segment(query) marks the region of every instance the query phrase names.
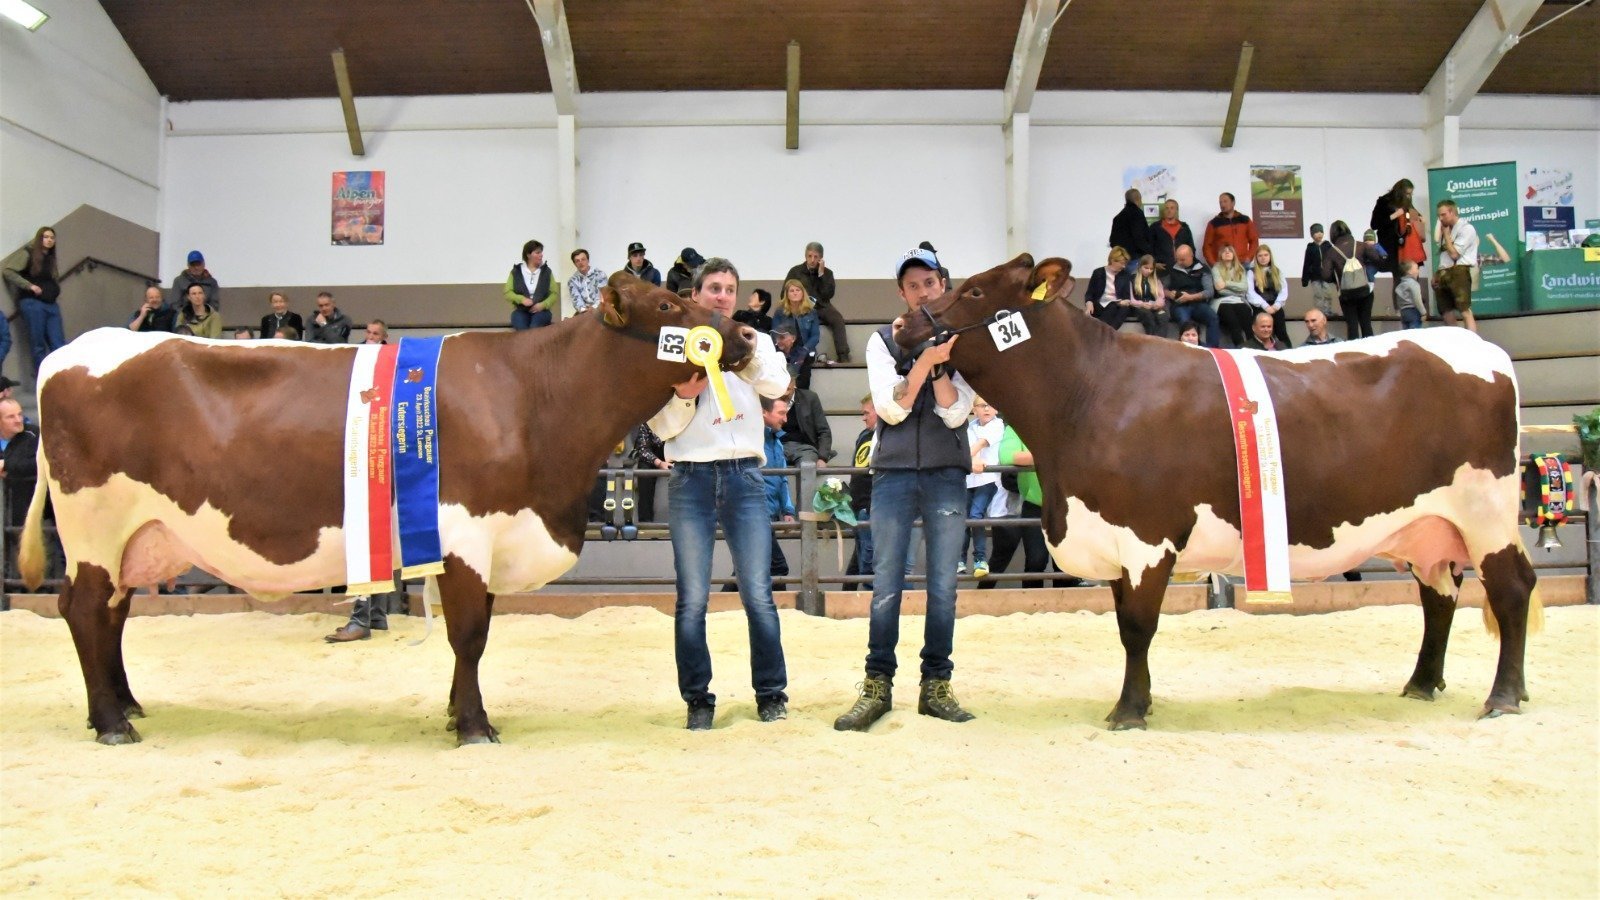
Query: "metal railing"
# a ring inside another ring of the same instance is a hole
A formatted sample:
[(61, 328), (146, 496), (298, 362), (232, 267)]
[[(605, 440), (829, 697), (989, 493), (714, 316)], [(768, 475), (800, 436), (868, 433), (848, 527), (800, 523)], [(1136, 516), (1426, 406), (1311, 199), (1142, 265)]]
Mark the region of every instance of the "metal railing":
[[(827, 607), (824, 585), (857, 586), (873, 581), (873, 574), (825, 574), (820, 563), (826, 542), (852, 539), (857, 528), (870, 528), (870, 520), (856, 526), (826, 527), (816, 518), (802, 518), (794, 522), (774, 522), (772, 527), (779, 538), (799, 538), (798, 573), (772, 577), (773, 586), (797, 591), (797, 608), (810, 614), (823, 615)], [(1568, 520), (1583, 522), (1585, 551), (1582, 565), (1586, 572), (1585, 601), (1600, 604), (1600, 567), (1595, 566), (1595, 554), (1600, 545), (1600, 520), (1593, 513), (1600, 505), (1600, 480), (1588, 481), (1586, 504), (1589, 512), (1572, 511)], [(796, 479), (796, 510), (808, 511), (822, 478), (866, 474), (863, 468), (820, 466), (807, 461), (798, 466), (762, 469), (764, 474)], [(669, 570), (655, 575), (564, 575), (550, 584), (563, 587), (673, 587), (676, 576)], [(590, 522), (585, 541), (618, 540), (658, 541), (671, 538), (667, 522), (624, 519), (635, 527), (631, 532), (607, 531), (608, 522)], [(5, 576), (0, 582), (0, 610), (9, 609), (9, 594), (23, 588), (15, 570), (15, 546), (20, 526), (0, 528), (0, 551), (5, 561)], [(1068, 581), (1073, 578), (1055, 569), (1052, 562), (1046, 572), (992, 572), (984, 577), (962, 576), (963, 584), (1014, 582), (1025, 584)], [(652, 480), (670, 475), (666, 470), (603, 467), (599, 478), (633, 476), (636, 485), (654, 485)], [(1208, 608), (1232, 608), (1234, 583), (1225, 578), (1208, 580)], [(1036, 517), (966, 519), (968, 527), (1008, 528), (1040, 528), (1041, 520)], [(229, 584), (204, 572), (182, 579), (182, 587), (192, 592), (235, 591)], [(55, 559), (41, 590), (51, 593), (59, 591), (65, 582)], [(997, 474), (1031, 472), (1032, 467), (996, 466), (986, 469)], [(10, 522), (7, 491), (0, 491), (0, 521)], [(1531, 554), (1536, 568), (1574, 568), (1570, 563), (1542, 564), (1539, 554)], [(926, 575), (905, 575), (907, 586), (925, 584)], [(45, 522), (47, 545), (53, 545), (54, 524)], [(735, 574), (710, 579), (713, 585), (734, 581)]]

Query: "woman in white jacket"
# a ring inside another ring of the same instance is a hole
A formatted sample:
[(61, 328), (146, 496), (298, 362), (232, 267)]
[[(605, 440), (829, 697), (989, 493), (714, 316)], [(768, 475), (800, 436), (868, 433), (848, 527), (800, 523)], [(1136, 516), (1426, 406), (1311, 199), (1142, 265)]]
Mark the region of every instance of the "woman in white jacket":
[(1246, 281), (1246, 300), (1255, 310), (1271, 313), (1274, 321), (1274, 333), (1278, 341), (1286, 347), (1292, 347), (1292, 343), (1288, 337), (1284, 310), (1289, 294), (1289, 287), (1282, 273), (1275, 264), (1271, 248), (1262, 243), (1258, 248), (1250, 274)]

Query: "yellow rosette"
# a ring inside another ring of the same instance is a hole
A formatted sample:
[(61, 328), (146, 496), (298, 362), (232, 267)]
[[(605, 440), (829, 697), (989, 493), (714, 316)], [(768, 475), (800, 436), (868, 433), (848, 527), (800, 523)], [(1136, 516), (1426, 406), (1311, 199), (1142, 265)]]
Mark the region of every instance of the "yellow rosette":
[(702, 325), (691, 328), (688, 334), (685, 354), (688, 361), (704, 368), (715, 400), (724, 421), (732, 421), (736, 414), (719, 363), (723, 347), (721, 334), (711, 327)]

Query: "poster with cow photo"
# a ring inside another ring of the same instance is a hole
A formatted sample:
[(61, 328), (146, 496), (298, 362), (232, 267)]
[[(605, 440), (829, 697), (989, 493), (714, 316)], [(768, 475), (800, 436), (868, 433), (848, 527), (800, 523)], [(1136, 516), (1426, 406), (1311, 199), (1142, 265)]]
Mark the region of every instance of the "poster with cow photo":
[(1176, 181), (1173, 166), (1160, 164), (1128, 167), (1123, 170), (1123, 190), (1135, 189), (1141, 192), (1143, 209), (1147, 223), (1152, 223), (1160, 217), (1160, 209), (1165, 200), (1174, 197)]
[(1251, 165), (1250, 170), (1252, 213), (1261, 238), (1300, 238), (1305, 236), (1303, 214), (1303, 184), (1300, 165)]
[(332, 201), (331, 244), (338, 246), (368, 246), (383, 245), (384, 239), (385, 171), (348, 171), (332, 173)]

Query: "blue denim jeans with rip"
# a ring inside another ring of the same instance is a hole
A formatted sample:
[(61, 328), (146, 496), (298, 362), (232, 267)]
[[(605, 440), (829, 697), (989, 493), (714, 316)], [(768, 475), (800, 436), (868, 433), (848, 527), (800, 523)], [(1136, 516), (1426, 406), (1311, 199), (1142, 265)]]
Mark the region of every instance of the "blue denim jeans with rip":
[(927, 609), (922, 664), (922, 678), (948, 679), (951, 675), (957, 584), (956, 566), (962, 550), (967, 504), (964, 470), (954, 467), (929, 470), (880, 470), (873, 475), (872, 524), (874, 551), (874, 589), (872, 599), (866, 672), (892, 679), (897, 667), (895, 652), (899, 634), (899, 618), (905, 579), (905, 563), (910, 547), (913, 522), (920, 513), (926, 545)]
[(713, 670), (705, 631), (716, 528), (721, 523), (737, 572), (740, 597), (746, 614), (751, 648), (752, 685), (757, 699), (786, 699), (787, 678), (778, 617), (771, 591), (772, 532), (760, 459), (748, 459), (674, 463), (669, 482), (669, 521), (676, 573), (675, 648), (680, 694), (689, 705), (714, 705), (716, 697), (709, 690)]

